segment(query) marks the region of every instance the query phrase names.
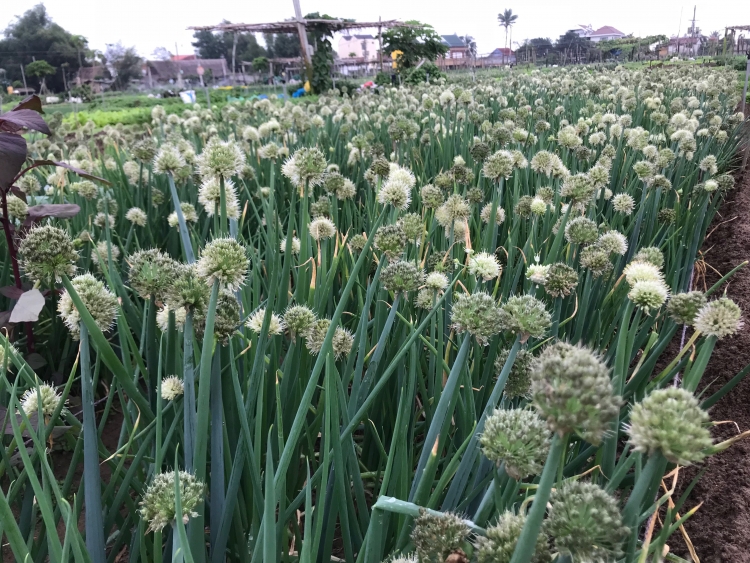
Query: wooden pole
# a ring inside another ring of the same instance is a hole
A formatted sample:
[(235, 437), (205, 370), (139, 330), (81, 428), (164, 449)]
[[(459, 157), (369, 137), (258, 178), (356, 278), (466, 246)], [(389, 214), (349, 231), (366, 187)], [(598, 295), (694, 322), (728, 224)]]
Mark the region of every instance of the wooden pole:
[[(383, 58), (382, 35), (382, 27), (380, 24), (378, 27), (379, 56), (380, 60), (380, 72), (383, 72)], [(379, 23), (380, 21), (381, 23), (382, 19), (379, 15)]]
[(302, 53), (301, 53), (303, 62), (306, 68), (306, 72), (308, 79), (312, 86), (312, 64), (310, 58), (308, 43), (307, 39), (305, 22), (302, 17), (300, 4), (299, 0), (293, 0), (297, 28), (299, 36)]

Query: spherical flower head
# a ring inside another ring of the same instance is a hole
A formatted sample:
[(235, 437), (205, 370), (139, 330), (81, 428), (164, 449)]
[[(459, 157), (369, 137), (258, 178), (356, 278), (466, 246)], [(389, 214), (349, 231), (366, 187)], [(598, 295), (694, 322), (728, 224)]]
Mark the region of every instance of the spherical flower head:
[(402, 254), (408, 240), (407, 236), (401, 223), (397, 223), (390, 225), (385, 225), (377, 229), (373, 243), (375, 248), (385, 253), (390, 259), (394, 259)]
[(549, 265), (543, 265), (536, 263), (528, 265), (526, 273), (526, 278), (530, 280), (532, 283), (544, 286), (547, 280), (547, 276), (551, 266)]
[(575, 217), (567, 222), (565, 229), (565, 237), (568, 242), (572, 244), (590, 244), (596, 241), (598, 236), (598, 228), (595, 222), (585, 217)]
[(718, 172), (717, 161), (716, 157), (713, 155), (708, 155), (700, 161), (699, 165), (699, 169), (709, 174), (710, 175), (714, 175)]
[(438, 293), (442, 293), (449, 284), (449, 280), (447, 276), (441, 272), (432, 272), (426, 276), (425, 281), (425, 288)]
[(707, 180), (703, 185), (703, 189), (707, 192), (712, 193), (710, 192), (715, 192), (718, 188), (719, 186), (717, 182), (713, 180)]
[(310, 204), (310, 212), (313, 218), (324, 217), (330, 216), (331, 212), (331, 202), (328, 196), (323, 196), (316, 201)]
[(581, 267), (588, 269), (595, 277), (599, 277), (608, 273), (614, 268), (610, 260), (610, 253), (597, 245), (586, 246), (580, 253), (580, 263)]
[(144, 227), (147, 222), (147, 214), (140, 208), (136, 207), (132, 207), (126, 212), (125, 217), (129, 222), (135, 226)]
[(631, 215), (633, 210), (635, 206), (635, 201), (630, 195), (626, 194), (618, 194), (613, 197), (612, 201), (613, 209), (619, 213), (626, 215)]
[[(156, 475), (144, 494), (141, 504), (140, 512), (143, 519), (149, 524), (147, 532), (160, 530), (176, 521), (176, 501), (175, 488), (176, 476), (174, 470)], [(198, 516), (196, 509), (204, 499), (205, 491), (205, 485), (192, 474), (184, 471), (179, 471), (179, 477), (180, 499), (182, 511), (180, 517), (186, 525), (190, 518)]]
[(545, 290), (548, 294), (554, 297), (569, 295), (578, 284), (578, 275), (576, 271), (565, 263), (556, 263), (549, 266), (546, 276), (546, 280), (544, 284)]
[(198, 275), (195, 263), (190, 265), (180, 264), (177, 265), (174, 276), (171, 283), (167, 289), (166, 299), (170, 307), (175, 309), (182, 308), (193, 311), (201, 311), (206, 307), (209, 296), (209, 289), (204, 280)]
[(416, 290), (422, 283), (424, 279), (424, 272), (420, 269), (411, 261), (396, 261), (387, 265), (381, 272), (380, 280), (383, 288), (388, 291), (398, 294)]
[(41, 185), (38, 179), (31, 173), (27, 173), (20, 178), (16, 183), (16, 186), (23, 192), (27, 194), (35, 194), (41, 190)]
[[(198, 202), (203, 205), (204, 209), (210, 218), (218, 211), (220, 213), (221, 181), (216, 177), (209, 177), (204, 179), (198, 191)], [(239, 215), (239, 205), (235, 187), (233, 182), (228, 179), (224, 179), (224, 192), (227, 218), (237, 218)]]
[(454, 194), (449, 197), (435, 212), (435, 218), (441, 226), (449, 230), (456, 221), (462, 221), (467, 219), (471, 212), (471, 208), (467, 202), (460, 195)]
[[(521, 397), (528, 397), (531, 384), (531, 370), (534, 359), (533, 355), (528, 351), (524, 349), (520, 349), (517, 354), (508, 376), (504, 390), (505, 396), (510, 398)], [(509, 355), (510, 349), (502, 349), (498, 354), (494, 364), (495, 372), (499, 375), (502, 370)]]
[[(86, 309), (92, 316), (96, 324), (103, 332), (107, 332), (112, 326), (118, 310), (118, 302), (116, 296), (107, 289), (102, 282), (98, 280), (92, 275), (87, 273), (73, 278), (71, 283)], [(65, 289), (58, 302), (58, 313), (69, 330), (74, 340), (80, 340), (80, 327), (81, 317), (69, 293)]]
[(587, 175), (579, 172), (578, 174), (567, 176), (564, 181), (560, 189), (561, 196), (568, 198), (572, 204), (587, 204), (592, 198), (596, 192), (597, 188)]
[(536, 215), (543, 215), (546, 213), (548, 206), (544, 200), (539, 197), (534, 197), (530, 203), (529, 208), (532, 213)]
[(532, 380), (531, 391), (534, 404), (546, 421), (550, 429), (562, 435), (571, 432), (577, 433), (592, 444), (600, 443), (609, 423), (619, 412), (620, 399), (614, 396), (608, 368), (604, 362), (588, 348), (558, 342), (548, 347), (537, 359), (532, 369)]
[[(229, 338), (234, 334), (240, 321), (240, 308), (237, 299), (232, 291), (225, 289), (221, 289), (218, 295), (216, 311), (214, 321), (214, 336), (216, 340), (224, 344), (228, 342)], [(205, 337), (206, 309), (195, 311), (195, 330), (196, 334), (200, 339)]]
[(352, 253), (361, 252), (367, 242), (367, 238), (365, 234), (356, 234), (349, 239), (348, 246)]
[(280, 147), (275, 143), (271, 142), (258, 148), (257, 153), (260, 158), (266, 160), (276, 160), (280, 155), (279, 151)]
[(198, 169), (200, 176), (204, 178), (217, 177), (222, 177), (226, 179), (236, 175), (241, 175), (245, 164), (245, 156), (237, 143), (233, 141), (222, 141), (216, 136), (210, 138), (203, 151), (197, 158)]
[(653, 177), (655, 172), (655, 168), (654, 164), (648, 161), (639, 161), (633, 165), (633, 170), (639, 179), (646, 181)]
[(43, 417), (46, 419), (53, 415), (57, 409), (62, 398), (53, 386), (46, 383), (38, 383), (38, 390), (35, 386), (25, 391), (20, 400), (22, 410), (28, 417), (39, 413), (40, 405)]
[(499, 274), (501, 269), (500, 265), (496, 257), (492, 254), (485, 252), (480, 252), (480, 253), (472, 255), (469, 259), (468, 269), (470, 274), (486, 281), (496, 278)]
[(705, 294), (699, 291), (690, 291), (692, 292), (679, 293), (672, 296), (667, 305), (667, 311), (670, 317), (678, 324), (692, 325), (698, 312), (707, 302)]
[(82, 181), (69, 184), (72, 192), (76, 193), (82, 197), (88, 200), (92, 200), (98, 196), (99, 190), (96, 184), (91, 181), (87, 180), (82, 180)]
[(157, 154), (158, 148), (155, 139), (151, 137), (146, 137), (133, 144), (132, 149), (133, 155), (142, 162), (147, 163), (152, 161)]
[[(521, 514), (517, 515), (510, 512), (504, 512), (498, 519), (496, 524), (487, 528), (485, 536), (478, 536), (475, 542), (477, 563), (510, 563), (526, 520), (526, 516)], [(547, 545), (548, 541), (546, 534), (540, 533), (537, 538), (533, 554), (530, 563), (547, 563), (552, 559)]]
[(52, 286), (56, 281), (60, 282), (63, 275), (72, 276), (75, 271), (75, 263), (78, 257), (71, 239), (67, 232), (50, 225), (44, 225), (30, 229), (19, 245), (19, 252), (22, 258), (21, 264), (27, 278), (34, 282), (40, 282)]
[(154, 173), (159, 174), (175, 173), (182, 168), (186, 166), (186, 162), (184, 157), (176, 146), (171, 144), (165, 144), (160, 147), (153, 160), (153, 169)]
[(455, 551), (460, 549), (464, 541), (468, 538), (470, 531), (465, 522), (455, 514), (449, 513), (429, 513), (421, 508), (420, 515), (414, 522), (414, 527), (410, 538), (415, 545), (418, 561), (422, 562), (445, 561), (448, 556)]
[(370, 169), (375, 175), (381, 178), (386, 178), (390, 173), (390, 163), (384, 157), (380, 156), (373, 159)]
[(170, 308), (168, 305), (165, 305), (159, 309), (156, 314), (156, 319), (157, 325), (162, 332), (167, 332), (169, 329), (169, 321), (170, 313), (174, 312), (175, 320), (175, 327), (178, 331), (183, 329), (186, 318), (186, 309), (183, 307), (179, 307), (175, 309)]
[(568, 176), (559, 172), (565, 169), (561, 159), (556, 154), (543, 150), (538, 152), (532, 157), (530, 165), (533, 171), (544, 174), (548, 177), (555, 176)]
[(706, 455), (705, 450), (713, 445), (708, 428), (709, 417), (692, 393), (682, 388), (669, 387), (655, 390), (632, 408), (628, 430), (634, 450), (649, 455), (659, 452), (671, 462), (680, 465), (689, 465), (701, 461)]
[[(493, 204), (488, 202), (482, 209), (480, 213), (480, 218), (484, 223), (489, 224), (492, 211)], [(499, 226), (505, 221), (506, 214), (504, 209), (500, 207), (496, 208), (495, 224)]]
[(480, 440), (484, 455), (499, 466), (501, 462), (505, 464), (505, 470), (510, 477), (516, 480), (521, 480), (541, 472), (549, 449), (550, 433), (543, 419), (533, 411), (528, 409), (496, 409), (492, 415), (487, 418)]
[(568, 481), (552, 493), (550, 500), (551, 505), (548, 519), (545, 526), (547, 534), (553, 538), (555, 549), (559, 554), (571, 557), (573, 561), (591, 561), (601, 562), (614, 561), (622, 555), (622, 545), (631, 532), (623, 523), (616, 499), (597, 485), (580, 481)]
[(702, 307), (696, 315), (693, 324), (694, 328), (707, 336), (713, 336), (717, 338), (721, 338), (733, 335), (743, 327), (744, 323), (741, 317), (741, 309), (730, 298), (722, 297), (722, 298), (709, 302)]
[(304, 187), (305, 185), (314, 186), (323, 183), (327, 162), (325, 156), (317, 147), (301, 147), (286, 161), (282, 167), (282, 172), (296, 187)]
[(475, 162), (480, 163), (484, 161), (488, 156), (490, 152), (490, 147), (487, 143), (480, 141), (475, 141), (469, 151), (471, 156)]
[(213, 285), (213, 281), (218, 281), (220, 285), (234, 292), (242, 286), (247, 275), (249, 263), (245, 247), (231, 237), (214, 239), (206, 245), (198, 262), (197, 271), (200, 276), (207, 280), (209, 285)]
[(424, 233), (424, 225), (421, 216), (415, 213), (409, 213), (402, 216), (399, 222), (407, 238), (410, 242), (419, 241)]
[(459, 294), (453, 305), (451, 313), (452, 326), (458, 333), (467, 332), (474, 336), (481, 345), (486, 345), (490, 337), (500, 332), (503, 326), (500, 310), (492, 296), (482, 292), (471, 294)]
[(624, 255), (628, 248), (628, 242), (626, 237), (618, 231), (611, 230), (600, 235), (596, 245), (598, 247), (609, 254)]
[(331, 323), (330, 319), (320, 319), (313, 321), (304, 333), (305, 343), (308, 350), (312, 355), (317, 355), (321, 350)]
[(665, 303), (669, 296), (669, 289), (662, 280), (646, 280), (634, 282), (628, 295), (628, 298), (637, 306), (642, 308), (647, 315), (651, 309), (658, 309)]
[(510, 177), (514, 170), (516, 161), (512, 152), (505, 150), (499, 150), (486, 159), (483, 166), (483, 173), (486, 178), (497, 183), (502, 179), (506, 179)]
[(339, 326), (337, 326), (332, 337), (332, 348), (335, 358), (338, 359), (349, 355), (354, 343), (354, 337), (350, 331)]
[(146, 299), (152, 296), (161, 301), (174, 280), (178, 265), (173, 259), (156, 249), (140, 250), (126, 259), (130, 266), (129, 275), (129, 284), (142, 298)]
[(299, 334), (303, 334), (315, 323), (316, 319), (314, 312), (304, 305), (290, 305), (283, 316), (283, 324), (289, 331), (293, 339)]
[(423, 206), (427, 208), (436, 208), (440, 207), (444, 200), (443, 193), (441, 189), (431, 184), (427, 184), (421, 188), (420, 193)]
[[(291, 249), (292, 253), (296, 255), (299, 254), (301, 247), (301, 243), (300, 239), (296, 237), (292, 237), (291, 245)], [(287, 239), (283, 238), (280, 242), (280, 250), (282, 253), (286, 251)]]
[(184, 394), (184, 384), (182, 379), (175, 375), (162, 378), (161, 385), (161, 396), (163, 400), (169, 401), (173, 401)]
[(21, 220), (23, 220), (26, 216), (28, 212), (28, 206), (26, 202), (20, 198), (14, 195), (8, 195), (6, 202), (7, 207), (9, 216)]
[(649, 261), (635, 259), (627, 265), (623, 272), (627, 281), (631, 286), (640, 281), (663, 281), (663, 275), (660, 270), (660, 268), (650, 261)]
[[(249, 316), (245, 324), (252, 332), (259, 335), (261, 333), (266, 314), (266, 308), (260, 308)], [(268, 336), (274, 336), (283, 334), (285, 327), (284, 322), (280, 316), (272, 312), (270, 322), (268, 329)]]
[(404, 210), (408, 208), (411, 201), (411, 189), (401, 182), (391, 180), (390, 176), (378, 193), (378, 202), (384, 205), (392, 205), (394, 208)]
[(542, 302), (531, 295), (512, 296), (500, 308), (500, 317), (505, 329), (514, 334), (520, 335), (522, 342), (526, 342), (529, 337), (539, 338), (543, 336), (551, 324), (551, 316)]
[(325, 240), (334, 237), (336, 233), (336, 226), (332, 221), (324, 217), (318, 217), (309, 223), (308, 227), (310, 234), (316, 241)]

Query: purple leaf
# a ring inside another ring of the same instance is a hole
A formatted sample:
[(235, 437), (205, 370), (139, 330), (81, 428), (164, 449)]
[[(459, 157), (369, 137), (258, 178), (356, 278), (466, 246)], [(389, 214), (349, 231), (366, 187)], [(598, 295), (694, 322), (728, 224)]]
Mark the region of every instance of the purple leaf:
[(10, 320), (11, 323), (29, 322), (37, 322), (39, 315), (45, 304), (45, 299), (39, 290), (34, 288), (22, 294), (15, 305), (11, 313)]
[(4, 133), (0, 133), (0, 187), (7, 190), (13, 182), (25, 162), (27, 154), (27, 147), (25, 139), (19, 135)]
[(28, 217), (33, 220), (37, 220), (46, 217), (68, 218), (73, 217), (80, 212), (80, 206), (76, 204), (43, 204), (39, 205), (27, 207)]
[(100, 182), (107, 185), (111, 185), (112, 183), (100, 177), (90, 174), (83, 170), (62, 162), (47, 160), (34, 160), (32, 167), (45, 166), (58, 166), (67, 169), (84, 178), (94, 181)]
[(21, 109), (8, 112), (4, 114), (0, 115), (0, 131), (15, 133), (23, 129), (34, 130), (47, 135), (51, 134), (49, 127), (40, 114), (33, 110), (29, 109)]
[(10, 111), (16, 111), (24, 109), (27, 109), (35, 111), (38, 113), (43, 114), (42, 104), (40, 98), (36, 95), (28, 96), (23, 100), (14, 108)]
[(24, 292), (23, 289), (18, 288), (14, 286), (4, 286), (0, 288), (0, 294), (10, 299), (16, 300), (19, 299)]

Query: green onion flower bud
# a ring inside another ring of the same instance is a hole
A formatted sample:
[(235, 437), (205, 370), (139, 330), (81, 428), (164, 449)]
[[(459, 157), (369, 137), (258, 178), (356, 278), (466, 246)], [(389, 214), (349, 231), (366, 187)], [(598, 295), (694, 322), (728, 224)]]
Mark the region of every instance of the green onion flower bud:
[(71, 239), (67, 232), (50, 225), (43, 225), (31, 229), (19, 245), (19, 252), (22, 258), (21, 265), (27, 277), (32, 281), (53, 285), (56, 281), (60, 282), (63, 275), (72, 276), (75, 271), (75, 263), (78, 257)]
[(644, 280), (638, 281), (632, 285), (630, 292), (628, 294), (628, 298), (637, 306), (643, 308), (647, 315), (651, 309), (658, 309), (665, 303), (669, 296), (669, 289), (662, 280)]
[(380, 280), (382, 285), (385, 290), (393, 292), (397, 294), (416, 290), (424, 282), (424, 272), (420, 269), (411, 261), (395, 261), (384, 268), (381, 273)]
[(531, 295), (512, 296), (501, 306), (499, 316), (505, 330), (521, 336), (521, 342), (526, 342), (529, 337), (539, 338), (543, 336), (551, 324), (551, 316), (543, 303)]
[(209, 285), (213, 284), (214, 280), (218, 280), (222, 286), (234, 292), (243, 285), (248, 269), (249, 261), (246, 255), (246, 249), (232, 237), (214, 239), (206, 245), (198, 262), (197, 269), (198, 274), (208, 281)]
[(464, 541), (468, 538), (470, 531), (465, 522), (459, 517), (450, 513), (434, 514), (421, 510), (420, 515), (414, 522), (414, 526), (411, 537), (416, 549), (417, 556), (419, 563), (443, 562), (453, 553), (459, 552)]
[(569, 199), (571, 204), (586, 204), (591, 200), (598, 187), (594, 185), (586, 174), (580, 173), (566, 177), (560, 189), (560, 195)]
[(582, 267), (590, 270), (594, 277), (599, 277), (608, 273), (614, 268), (610, 260), (608, 252), (598, 246), (598, 244), (585, 247), (580, 254), (580, 263)]
[(519, 481), (529, 476), (536, 475), (541, 472), (548, 453), (550, 442), (550, 433), (543, 419), (532, 410), (524, 409), (496, 409), (492, 415), (487, 418), (480, 440), (484, 455), (499, 466), (503, 462), (507, 474), (512, 478)]
[[(260, 334), (264, 321), (266, 313), (266, 308), (260, 308), (249, 316), (245, 323), (246, 327), (256, 334)], [(280, 316), (272, 312), (267, 335), (272, 336), (283, 334), (285, 327), (284, 322)]]
[(578, 274), (573, 268), (563, 263), (556, 263), (549, 266), (546, 275), (546, 280), (544, 284), (545, 290), (548, 294), (554, 297), (569, 295), (578, 283)]
[[(516, 358), (507, 379), (504, 391), (505, 396), (511, 398), (528, 396), (531, 384), (531, 368), (535, 357), (528, 351), (524, 349), (520, 349), (517, 353)], [(503, 368), (509, 355), (509, 349), (502, 349), (498, 354), (494, 364), (495, 371), (498, 375)]]
[(153, 169), (154, 173), (159, 174), (174, 173), (186, 166), (186, 161), (176, 146), (169, 144), (165, 144), (160, 147), (153, 160)]
[(440, 188), (431, 184), (427, 184), (421, 188), (420, 192), (422, 200), (423, 206), (427, 208), (437, 208), (441, 206), (444, 200), (443, 192)]
[[(489, 203), (483, 207), (480, 213), (480, 218), (485, 224), (489, 224), (490, 220), (490, 216), (492, 211), (492, 203)], [(501, 225), (505, 220), (506, 215), (504, 209), (497, 206), (495, 220), (496, 225)]]
[[(234, 293), (226, 289), (221, 289), (218, 294), (217, 305), (214, 320), (214, 335), (217, 341), (226, 344), (235, 331), (240, 322), (240, 308)], [(205, 337), (206, 310), (195, 311), (195, 334), (200, 338)]]
[(534, 404), (545, 418), (550, 429), (562, 435), (571, 432), (575, 432), (591, 443), (599, 444), (611, 421), (619, 412), (620, 398), (614, 396), (608, 368), (604, 362), (588, 348), (559, 342), (548, 347), (537, 359), (532, 369), (532, 383), (531, 390)]
[(297, 334), (304, 334), (313, 324), (317, 320), (314, 312), (304, 305), (290, 305), (287, 309), (283, 317), (283, 323), (288, 329), (293, 340), (295, 339)]
[(595, 484), (578, 481), (569, 481), (551, 494), (549, 515), (546, 525), (546, 531), (553, 540), (555, 549), (561, 555), (571, 557), (573, 561), (595, 561), (600, 562), (613, 561), (622, 556), (622, 546), (631, 531), (623, 525), (617, 502), (611, 495)]
[(646, 247), (639, 250), (633, 258), (633, 262), (646, 262), (654, 265), (656, 268), (661, 269), (664, 264), (664, 257), (662, 252), (656, 247)]
[(711, 437), (707, 428), (709, 417), (692, 393), (682, 388), (670, 387), (654, 390), (631, 410), (629, 431), (631, 443), (636, 451), (651, 455), (658, 451), (670, 462), (680, 465), (688, 465), (701, 461), (706, 455), (704, 451), (712, 445)]
[(598, 230), (595, 222), (585, 217), (576, 217), (568, 221), (565, 227), (565, 239), (572, 244), (590, 244), (596, 241), (598, 236)]
[(408, 238), (401, 223), (397, 223), (390, 225), (385, 225), (377, 229), (373, 243), (375, 248), (385, 253), (391, 259), (396, 258), (402, 254), (408, 240)]
[(493, 297), (486, 293), (476, 293), (472, 294), (459, 294), (453, 305), (451, 318), (453, 327), (458, 333), (467, 332), (474, 336), (481, 345), (486, 345), (490, 337), (500, 332), (503, 326), (500, 310)]
[(245, 156), (235, 141), (222, 141), (215, 136), (210, 138), (203, 151), (197, 158), (197, 164), (199, 173), (202, 178), (221, 177), (227, 179), (236, 175), (241, 175), (245, 164)]
[(132, 207), (126, 212), (125, 217), (129, 222), (135, 226), (144, 227), (147, 222), (147, 214), (141, 209), (137, 207)]
[(676, 323), (681, 324), (692, 325), (698, 312), (707, 302), (707, 300), (704, 293), (699, 291), (690, 291), (692, 292), (680, 293), (673, 295), (667, 305), (667, 311), (670, 316)]
[[(112, 326), (117, 313), (118, 307), (117, 297), (106, 288), (103, 283), (96, 279), (93, 275), (87, 273), (71, 279), (71, 283), (86, 309), (90, 313), (98, 327), (104, 332), (108, 331)], [(69, 330), (74, 340), (80, 340), (80, 326), (81, 316), (67, 290), (62, 294), (58, 303), (58, 313)]]
[(136, 251), (127, 260), (130, 266), (129, 273), (129, 284), (142, 298), (146, 299), (153, 295), (157, 300), (162, 300), (175, 279), (178, 267), (178, 263), (157, 249)]
[(621, 193), (616, 195), (612, 199), (612, 205), (614, 210), (627, 216), (631, 215), (633, 210), (635, 206), (635, 202), (633, 198), (628, 194)]
[[(504, 512), (498, 519), (496, 524), (487, 528), (486, 536), (477, 538), (475, 544), (477, 563), (510, 563), (526, 519), (525, 515), (517, 515), (510, 512)], [(537, 538), (535, 548), (530, 563), (547, 563), (551, 560), (546, 533), (540, 533)]]
[(350, 331), (337, 325), (332, 338), (332, 348), (335, 358), (339, 359), (346, 356), (350, 353), (354, 343), (354, 337)]
[[(156, 475), (144, 494), (140, 511), (142, 517), (149, 524), (147, 531), (159, 531), (167, 525), (175, 522), (177, 517), (176, 510), (175, 484), (176, 478), (174, 470)], [(179, 475), (180, 499), (182, 511), (181, 516), (183, 523), (187, 523), (190, 517), (199, 516), (195, 511), (204, 498), (206, 486), (190, 473), (180, 470)]]

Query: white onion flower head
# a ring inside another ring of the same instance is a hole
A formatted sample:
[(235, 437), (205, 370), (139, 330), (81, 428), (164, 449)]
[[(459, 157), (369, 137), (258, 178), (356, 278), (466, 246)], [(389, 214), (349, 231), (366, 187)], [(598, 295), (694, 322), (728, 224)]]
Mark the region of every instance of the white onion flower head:
[(669, 296), (669, 289), (662, 280), (645, 280), (635, 282), (628, 294), (628, 298), (636, 305), (644, 309), (647, 314), (652, 309), (657, 309), (665, 303)]
[(632, 196), (628, 194), (621, 193), (614, 196), (612, 200), (613, 209), (616, 211), (625, 215), (631, 215), (635, 206), (635, 202)]
[(153, 169), (154, 173), (159, 174), (174, 173), (178, 170), (186, 166), (186, 161), (176, 146), (170, 144), (166, 144), (161, 146), (154, 159), (153, 164)]
[(624, 255), (628, 248), (628, 242), (626, 237), (618, 231), (612, 230), (600, 235), (596, 244), (600, 248), (611, 254)]
[(147, 224), (147, 216), (145, 212), (141, 208), (137, 207), (132, 207), (126, 212), (125, 217), (130, 223), (136, 226), (143, 227)]
[(441, 292), (448, 286), (449, 282), (448, 277), (444, 274), (440, 272), (432, 272), (426, 276), (425, 281), (425, 287), (434, 291)]
[(207, 143), (203, 151), (197, 158), (198, 171), (202, 178), (221, 177), (227, 179), (235, 175), (240, 175), (245, 165), (245, 156), (237, 143), (233, 141), (221, 141), (218, 137), (214, 136)]
[(411, 201), (411, 191), (415, 184), (416, 180), (412, 172), (404, 168), (400, 167), (390, 173), (385, 183), (381, 188), (378, 194), (378, 201), (383, 205), (389, 204), (398, 209), (404, 210), (407, 209)]
[(170, 312), (174, 311), (175, 317), (175, 327), (178, 331), (183, 329), (186, 318), (186, 309), (182, 306), (172, 309), (169, 306), (165, 305), (157, 311), (156, 318), (157, 325), (162, 332), (167, 332), (169, 327), (169, 320)]
[[(300, 239), (296, 237), (292, 237), (291, 250), (293, 254), (299, 254), (301, 248), (301, 244)], [(286, 252), (287, 239), (283, 238), (280, 242), (280, 248), (281, 252)]]
[(550, 268), (550, 265), (544, 265), (536, 263), (528, 266), (526, 273), (526, 278), (530, 280), (531, 282), (542, 286), (546, 283), (547, 277), (548, 272)]
[(216, 280), (224, 287), (231, 291), (235, 291), (243, 285), (246, 277), (249, 263), (246, 253), (246, 249), (234, 239), (228, 237), (215, 239), (207, 244), (203, 251), (201, 256), (197, 263), (197, 274), (206, 280), (211, 286)]
[(484, 281), (488, 281), (497, 277), (500, 271), (500, 265), (495, 256), (486, 252), (481, 252), (470, 257), (468, 268), (470, 274), (483, 279)]
[(34, 387), (27, 390), (22, 396), (20, 401), (22, 409), (27, 416), (31, 416), (34, 414), (38, 414), (40, 405), (42, 414), (46, 418), (52, 416), (57, 409), (61, 400), (61, 396), (54, 387), (46, 383), (38, 383), (38, 389)]
[(640, 281), (657, 281), (661, 282), (663, 280), (663, 276), (659, 268), (649, 262), (636, 260), (628, 264), (623, 271), (627, 281), (631, 286)]
[(317, 241), (328, 239), (334, 237), (336, 233), (336, 226), (332, 221), (325, 217), (319, 217), (308, 224), (310, 235)]
[[(246, 323), (246, 327), (256, 334), (260, 334), (262, 329), (266, 313), (266, 308), (260, 308), (248, 317)], [(268, 330), (268, 336), (282, 335), (285, 329), (284, 322), (279, 315), (272, 313)]]
[(693, 323), (696, 330), (708, 336), (713, 336), (720, 338), (733, 335), (743, 327), (744, 323), (741, 317), (741, 309), (731, 299), (724, 297), (710, 302), (703, 306), (698, 312)]
[(162, 378), (161, 387), (161, 396), (163, 400), (172, 401), (184, 394), (184, 384), (182, 379), (175, 375)]

